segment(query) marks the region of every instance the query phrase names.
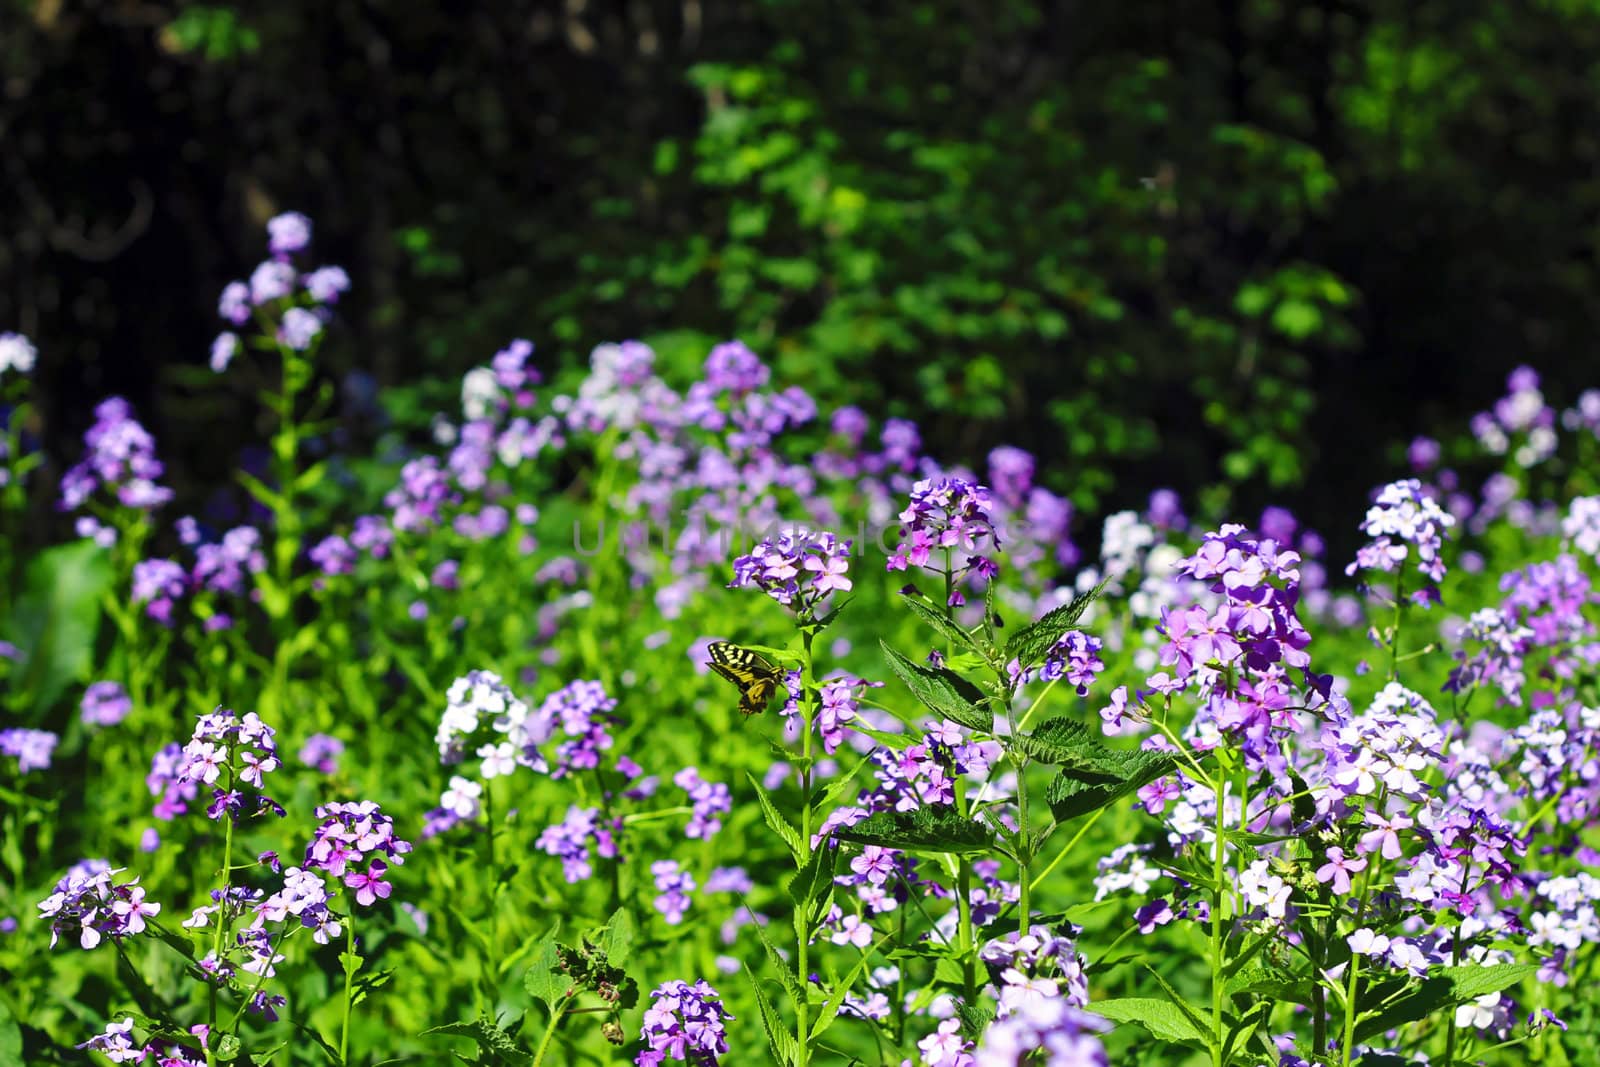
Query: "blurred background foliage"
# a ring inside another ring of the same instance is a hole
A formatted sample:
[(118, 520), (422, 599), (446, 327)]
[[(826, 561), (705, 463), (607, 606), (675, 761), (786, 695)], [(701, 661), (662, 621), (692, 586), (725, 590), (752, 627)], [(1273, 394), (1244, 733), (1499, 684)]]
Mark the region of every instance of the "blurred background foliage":
[(346, 401), (345, 436), (425, 432), (430, 409), (453, 400), (459, 375), (517, 335), (534, 339), (550, 372), (582, 362), (595, 342), (636, 337), (652, 342), (683, 384), (713, 341), (738, 336), (774, 363), (781, 380), (919, 422), (934, 454), (975, 465), (999, 442), (1037, 451), (1046, 481), (1094, 511), (1135, 503), (1165, 484), (1208, 511), (1246, 518), (1268, 500), (1288, 503), (1342, 549), (1369, 487), (1389, 477), (1412, 433), (1458, 430), (1520, 361), (1539, 366), (1557, 403), (1590, 383), (1600, 292), (1600, 4), (1591, 0), (1134, 4), (949, 0), (572, 0), (469, 5), (371, 0), (224, 5), (151, 0), (0, 0), (0, 327), (28, 333), (40, 347), (40, 434), (55, 458), (71, 458), (97, 398), (123, 392), (152, 426), (180, 487), (224, 483), (256, 431), (238, 378), (219, 391), (204, 366), (219, 289), (261, 258), (265, 218), (295, 208), (315, 218), (319, 257), (346, 266), (357, 284), (324, 367)]

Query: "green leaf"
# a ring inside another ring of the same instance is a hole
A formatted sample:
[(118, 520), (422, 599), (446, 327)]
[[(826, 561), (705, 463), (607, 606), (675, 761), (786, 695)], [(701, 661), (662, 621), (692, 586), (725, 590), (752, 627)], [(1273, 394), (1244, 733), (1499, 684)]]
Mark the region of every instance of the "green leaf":
[[(748, 927), (754, 931), (766, 954), (773, 973), (777, 975), (789, 996), (796, 1000), (804, 996), (805, 992), (791, 971), (791, 964), (784, 959), (766, 933), (764, 925), (755, 921)], [(747, 913), (754, 917), (755, 913), (741, 893), (740, 900)]]
[(1068, 631), (1073, 628), (1084, 612), (1100, 595), (1110, 578), (1106, 578), (1089, 591), (1079, 595), (1067, 604), (1058, 607), (1014, 633), (1005, 646), (1007, 660), (1016, 660), (1020, 668), (1026, 670), (1042, 659), (1047, 651)]
[(101, 601), (114, 579), (109, 553), (89, 539), (44, 550), (29, 562), (23, 580), (23, 588), (6, 630), (22, 656), (9, 681), (14, 692), (27, 692), (35, 709), (52, 705), (68, 686), (86, 680), (101, 613)]
[(917, 595), (905, 594), (900, 601), (926, 624), (954, 644), (973, 651), (982, 652), (974, 637), (964, 629)]
[(1160, 973), (1147, 964), (1144, 969), (1162, 988), (1169, 998), (1171, 1003), (1183, 1016), (1200, 1036), (1208, 1047), (1215, 1047), (1215, 1038), (1208, 1020), (1202, 1017)]
[(832, 1024), (837, 1018), (844, 1000), (874, 958), (873, 954), (870, 950), (863, 953), (855, 965), (841, 982), (835, 975), (833, 982), (833, 991), (823, 1005), (811, 1033), (812, 1040), (819, 1038)]
[(962, 818), (952, 806), (924, 806), (909, 812), (893, 811), (878, 812), (852, 826), (840, 826), (832, 832), (838, 839), (914, 852), (933, 853), (982, 854), (997, 850), (995, 835), (987, 825), (974, 820)]
[(1226, 989), (1229, 996), (1244, 993), (1254, 994), (1277, 1001), (1310, 1006), (1314, 998), (1312, 984), (1282, 968), (1273, 966), (1259, 965), (1246, 968), (1227, 981)]
[(601, 932), (596, 946), (604, 952), (608, 965), (624, 969), (631, 956), (632, 947), (637, 933), (636, 924), (630, 911), (625, 908), (618, 908), (612, 915)]
[(1125, 757), (1114, 775), (1099, 771), (1077, 772), (1069, 769), (1049, 784), (1046, 794), (1046, 802), (1058, 822), (1064, 822), (1110, 805), (1176, 769), (1179, 760), (1173, 753), (1154, 750), (1141, 750), (1119, 754)]
[(1089, 1006), (1090, 1011), (1116, 1023), (1132, 1023), (1141, 1027), (1158, 1039), (1176, 1044), (1210, 1047), (1210, 1035), (1194, 1025), (1187, 1015), (1170, 1002), (1153, 998), (1131, 997), (1092, 1002)]
[(835, 887), (834, 875), (839, 849), (825, 839), (812, 853), (805, 864), (786, 881), (786, 889), (791, 901), (796, 905), (796, 918), (818, 914), (818, 908), (824, 914), (830, 905)]
[(806, 853), (806, 848), (802, 842), (799, 831), (792, 826), (776, 808), (771, 801), (767, 792), (752, 774), (747, 773), (747, 777), (756, 793), (763, 816), (768, 826), (786, 845), (797, 864), (801, 863)]
[(544, 1003), (553, 1015), (556, 1003), (564, 998), (573, 986), (572, 978), (559, 969), (559, 955), (557, 950), (559, 929), (559, 923), (543, 937), (539, 939), (533, 951), (530, 966), (523, 976), (523, 987), (529, 995)]
[(1417, 1021), (1438, 1010), (1450, 1008), (1518, 984), (1538, 971), (1540, 965), (1532, 963), (1514, 963), (1484, 966), (1470, 965), (1434, 967), (1410, 992), (1404, 993), (1376, 1012), (1362, 1015), (1355, 1028), (1356, 1040), (1363, 1040), (1409, 1022)]
[(20, 1029), (5, 1002), (0, 1000), (0, 1063), (22, 1063), (22, 1037)]
[(423, 1035), (443, 1034), (470, 1038), (477, 1043), (481, 1051), (499, 1063), (515, 1064), (532, 1063), (532, 1056), (517, 1045), (513, 1037), (485, 1015), (473, 1021), (450, 1023), (424, 1030)]
[(880, 640), (887, 661), (892, 671), (903, 681), (918, 700), (935, 713), (974, 730), (992, 732), (994, 723), (993, 711), (987, 708), (987, 697), (970, 682), (946, 668), (933, 668), (915, 663)]
[(770, 1049), (778, 1063), (787, 1067), (797, 1062), (798, 1048), (794, 1035), (786, 1029), (755, 974), (746, 968), (746, 972), (755, 993), (762, 1025), (768, 1039)]

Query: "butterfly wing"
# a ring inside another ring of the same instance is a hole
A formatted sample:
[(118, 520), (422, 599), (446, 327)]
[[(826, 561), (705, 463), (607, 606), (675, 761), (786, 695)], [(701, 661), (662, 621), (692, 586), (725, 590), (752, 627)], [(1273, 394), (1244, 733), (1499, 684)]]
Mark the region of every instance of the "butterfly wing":
[(781, 676), (777, 669), (756, 653), (727, 642), (715, 642), (708, 646), (709, 659), (706, 665), (740, 689), (739, 710), (746, 715), (757, 714), (764, 710), (781, 681)]

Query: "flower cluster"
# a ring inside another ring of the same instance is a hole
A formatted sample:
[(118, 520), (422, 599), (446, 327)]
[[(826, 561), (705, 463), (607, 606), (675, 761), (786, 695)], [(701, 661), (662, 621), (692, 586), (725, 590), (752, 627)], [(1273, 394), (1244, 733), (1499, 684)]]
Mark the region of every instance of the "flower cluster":
[(27, 337), (14, 332), (0, 332), (0, 375), (13, 370), (22, 375), (31, 373), (35, 365), (37, 350)]
[(853, 582), (847, 577), (852, 542), (837, 540), (831, 533), (797, 530), (763, 540), (748, 554), (734, 560), (734, 578), (728, 588), (754, 587), (803, 618), (809, 618), (833, 591), (850, 591)]
[[(230, 710), (219, 708), (217, 712), (199, 716), (190, 741), (183, 747), (174, 777), (179, 784), (188, 783), (213, 787), (213, 800), (207, 809), (207, 817), (218, 822), (225, 816), (236, 822), (248, 814), (258, 815), (271, 812), (281, 817), (285, 814), (281, 806), (259, 791), (263, 788), (264, 776), (279, 768), (274, 729), (266, 724), (252, 711), (240, 717)], [(246, 812), (247, 798), (240, 785), (247, 785), (258, 791), (252, 812)]]
[(121, 685), (114, 681), (101, 681), (91, 684), (86, 690), (80, 705), (81, 718), (87, 725), (99, 727), (114, 726), (123, 721), (132, 710), (132, 701)]
[[(273, 333), (278, 343), (295, 351), (307, 351), (322, 332), (331, 314), (330, 308), (351, 285), (348, 274), (338, 266), (323, 266), (301, 275), (294, 266), (292, 257), (310, 247), (312, 220), (297, 212), (285, 212), (268, 221), (269, 257), (256, 267), (247, 281), (233, 281), (224, 287), (218, 302), (218, 315), (235, 327), (246, 326), (254, 317), (268, 326), (277, 318)], [(210, 359), (211, 369), (219, 374), (227, 369), (242, 344), (237, 334), (230, 330), (219, 334), (212, 344)]]
[[(85, 453), (82, 459), (62, 475), (58, 505), (61, 511), (77, 511), (88, 503), (96, 490), (104, 487), (122, 507), (140, 511), (151, 511), (170, 501), (173, 491), (156, 483), (164, 472), (164, 465), (156, 458), (154, 440), (134, 416), (131, 405), (121, 397), (110, 397), (95, 408), (95, 422), (84, 435)], [(86, 516), (78, 524), (78, 535), (108, 543), (116, 536), (94, 518)]]
[[(1408, 479), (1386, 485), (1380, 490), (1360, 528), (1372, 539), (1359, 549), (1355, 561), (1346, 567), (1347, 576), (1362, 571), (1397, 573), (1414, 551), (1417, 570), (1432, 583), (1443, 581), (1446, 571), (1441, 553), (1447, 531), (1456, 523), (1455, 517), (1442, 509), (1433, 498), (1425, 493), (1419, 479)], [(1411, 595), (1416, 602), (1424, 604), (1437, 599), (1437, 588), (1426, 586)]]
[(701, 778), (696, 767), (686, 767), (673, 776), (673, 783), (687, 792), (692, 805), (691, 819), (685, 830), (685, 836), (692, 839), (708, 839), (716, 834), (722, 827), (721, 817), (732, 811), (731, 793), (725, 784), (708, 782)]
[(316, 808), (316, 815), (321, 821), (305, 851), (304, 866), (308, 871), (323, 871), (342, 882), (352, 891), (358, 905), (369, 906), (390, 896), (391, 887), (384, 879), (390, 865), (400, 866), (412, 848), (411, 843), (395, 836), (392, 819), (382, 813), (377, 802), (365, 801), (350, 803), (332, 803)]
[(147, 919), (160, 913), (162, 905), (147, 900), (138, 878), (119, 883), (114, 877), (124, 869), (112, 869), (106, 861), (86, 860), (69, 870), (46, 899), (38, 904), (41, 917), (51, 920), (51, 948), (63, 936), (75, 936), (83, 950), (93, 949), (106, 937), (117, 939), (138, 935), (147, 929)]
[(19, 774), (26, 774), (32, 771), (48, 769), (51, 765), (54, 750), (59, 741), (58, 735), (53, 732), (26, 728), (8, 728), (0, 731), (0, 755), (17, 760), (16, 769)]
[(900, 513), (902, 542), (888, 561), (889, 570), (904, 570), (913, 566), (945, 574), (950, 585), (949, 606), (960, 606), (966, 600), (954, 583), (961, 579), (980, 584), (998, 575), (999, 538), (994, 502), (988, 489), (971, 481), (952, 477), (919, 480), (911, 489), (909, 506)]
[(640, 1037), (647, 1047), (635, 1057), (634, 1063), (640, 1067), (656, 1067), (670, 1060), (681, 1061), (703, 1067), (714, 1067), (728, 1051), (725, 1022), (733, 1018), (722, 1004), (720, 994), (702, 979), (691, 984), (674, 979), (653, 990), (651, 1005), (645, 1010)]

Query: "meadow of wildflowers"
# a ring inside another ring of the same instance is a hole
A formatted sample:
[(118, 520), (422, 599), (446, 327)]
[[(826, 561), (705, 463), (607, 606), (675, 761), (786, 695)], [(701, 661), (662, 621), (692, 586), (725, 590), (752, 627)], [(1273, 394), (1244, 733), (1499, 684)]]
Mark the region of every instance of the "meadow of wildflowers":
[[(463, 379), (459, 404), (404, 456), (349, 456), (329, 447), (333, 390), (316, 365), (352, 278), (315, 260), (312, 221), (291, 213), (269, 224), (267, 259), (220, 294), (214, 375), (258, 380), (268, 463), (238, 477), (249, 506), (226, 528), (173, 513), (160, 448), (127, 401), (109, 396), (56, 484), (39, 487), (41, 459), (26, 437), (29, 373), (48, 356), (14, 333), (0, 336), (0, 385), (7, 401), (0, 502), (14, 524), (32, 492), (49, 492), (78, 539), (24, 560), (4, 544), (6, 717), (0, 731), (0, 1064), (862, 1064), (916, 1067), (1597, 1063), (1600, 1016), (1588, 994), (1600, 933), (1600, 692), (1595, 573), (1600, 561), (1600, 390), (1552, 407), (1526, 367), (1459, 442), (1414, 441), (1404, 470), (1378, 471), (1354, 559), (1329, 559), (1322, 538), (1280, 507), (1209, 526), (1186, 517), (1182, 491), (1157, 491), (1143, 510), (1089, 518), (1035, 481), (1036, 457), (1000, 447), (979, 471), (946, 466), (912, 424), (824, 406), (735, 340), (711, 349), (697, 381), (663, 381), (645, 344), (601, 344), (581, 377), (544, 382), (534, 344), (516, 339)], [(356, 472), (376, 469), (389, 488), (365, 502)], [(1101, 549), (1086, 559), (1071, 538), (1094, 522)]]

